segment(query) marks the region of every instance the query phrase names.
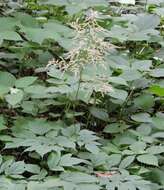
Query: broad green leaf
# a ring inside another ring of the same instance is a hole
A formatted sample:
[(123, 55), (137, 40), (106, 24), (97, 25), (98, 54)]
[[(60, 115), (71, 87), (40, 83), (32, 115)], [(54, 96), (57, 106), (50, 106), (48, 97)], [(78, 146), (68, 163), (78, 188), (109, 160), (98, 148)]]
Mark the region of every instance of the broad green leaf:
[(17, 88), (23, 88), (27, 87), (32, 84), (36, 81), (37, 77), (23, 77), (21, 78), (16, 80), (15, 85)]
[(153, 168), (151, 172), (151, 176), (150, 180), (151, 178), (153, 182), (157, 182), (162, 185), (164, 185), (164, 179), (163, 181), (164, 177), (164, 171), (162, 169), (154, 168)]
[(27, 37), (29, 41), (30, 39), (33, 43), (34, 42), (41, 44), (45, 39), (51, 39), (55, 41), (55, 40), (59, 40), (60, 39), (60, 35), (54, 31), (52, 31), (48, 29), (44, 28), (46, 29), (38, 28), (24, 28), (23, 33), (24, 31)]
[(153, 96), (149, 94), (141, 94), (141, 95), (134, 99), (134, 103), (137, 108), (144, 109), (145, 110), (150, 108), (154, 106), (155, 102), (155, 100)]
[(133, 115), (132, 114), (131, 119), (138, 122), (143, 122), (147, 123), (152, 122), (152, 120), (149, 114), (147, 113), (138, 113)]
[(158, 133), (154, 133), (152, 136), (152, 137), (162, 139), (164, 138), (164, 132), (156, 132)]
[(26, 169), (25, 167), (25, 163), (22, 161), (17, 161), (19, 162), (14, 162), (10, 167), (5, 170), (6, 175), (15, 175), (24, 173)]
[(27, 164), (25, 165), (25, 169), (28, 173), (29, 172), (33, 174), (38, 174), (42, 171), (40, 171), (40, 167), (37, 165), (31, 164)]
[(84, 162), (84, 160), (77, 158), (71, 156), (73, 155), (69, 154), (65, 154), (65, 155), (61, 157), (59, 164), (61, 166), (68, 167), (79, 164)]
[(164, 146), (159, 146), (155, 145), (157, 146), (151, 146), (151, 147), (146, 149), (146, 152), (154, 155), (157, 154), (159, 154), (164, 153)]
[(142, 14), (138, 15), (138, 16), (136, 20), (134, 23), (134, 25), (136, 25), (140, 31), (148, 30), (147, 31), (150, 29), (151, 30), (157, 27), (160, 23), (160, 19), (157, 15), (149, 14)]
[(132, 164), (135, 158), (135, 156), (128, 156), (122, 160), (119, 166), (121, 168), (125, 168), (129, 167), (130, 164)]
[(94, 154), (98, 154), (100, 150), (97, 145), (98, 144), (94, 144), (94, 142), (92, 142), (87, 144), (86, 143), (85, 147), (88, 151)]
[(141, 155), (137, 157), (137, 160), (142, 163), (145, 164), (154, 166), (158, 166), (158, 158), (155, 156), (151, 154), (143, 154), (145, 155)]
[(138, 154), (143, 153), (146, 147), (146, 143), (138, 141), (138, 142), (133, 143), (130, 147), (130, 149), (134, 152)]
[(150, 76), (158, 78), (160, 77), (164, 77), (164, 68), (159, 68), (152, 70), (149, 74)]
[(86, 174), (87, 173), (75, 172), (67, 172), (62, 174), (61, 174), (60, 178), (66, 181), (70, 182), (74, 182), (75, 184), (82, 183), (94, 183), (98, 182), (98, 180), (95, 176)]
[(108, 93), (110, 97), (111, 96), (113, 98), (119, 99), (120, 100), (125, 101), (128, 95), (127, 91), (119, 89), (114, 89), (112, 92)]
[(22, 39), (19, 35), (19, 34), (13, 31), (4, 31), (0, 32), (0, 44), (4, 41), (2, 40), (7, 40), (18, 41), (22, 41)]
[(14, 85), (16, 78), (11, 74), (7, 72), (4, 72), (0, 71), (0, 86), (9, 87), (15, 86)]
[(150, 135), (150, 134), (152, 130), (151, 124), (147, 124), (143, 123), (137, 128), (137, 132), (138, 132), (142, 135), (146, 136)]
[(139, 60), (141, 61), (138, 60), (132, 63), (132, 68), (140, 71), (149, 71), (151, 66), (152, 66), (152, 61), (150, 60)]
[(49, 154), (47, 163), (50, 170), (56, 170), (56, 166), (58, 165), (61, 158), (61, 154), (58, 152), (53, 152)]
[(104, 121), (108, 121), (109, 120), (108, 113), (107, 114), (106, 110), (100, 108), (92, 107), (90, 109), (91, 114), (95, 117), (99, 119)]
[(114, 166), (116, 166), (120, 163), (121, 159), (121, 155), (119, 154), (113, 154), (109, 156), (107, 160), (107, 164), (109, 168), (109, 169)]
[(164, 117), (161, 115), (162, 116), (158, 115), (160, 116), (157, 115), (156, 117), (152, 117), (152, 123), (156, 128), (160, 130), (164, 130)]
[(108, 125), (104, 128), (103, 132), (108, 133), (112, 133), (110, 134), (114, 133), (117, 133), (122, 132), (130, 126), (124, 124), (118, 123), (113, 123)]
[(3, 84), (1, 85), (0, 86), (0, 99), (3, 99), (6, 94), (10, 91), (10, 87), (4, 86)]
[(139, 79), (142, 77), (142, 74), (138, 71), (135, 69), (131, 69), (127, 70), (124, 70), (122, 74), (119, 76), (125, 79), (127, 81), (131, 81)]
[(164, 94), (164, 87), (162, 87), (158, 85), (154, 85), (150, 87), (149, 90), (150, 92), (158, 96), (162, 96), (163, 98)]
[(14, 106), (18, 104), (22, 101), (24, 94), (22, 90), (16, 89), (12, 89), (15, 91), (5, 96), (6, 101), (12, 106)]
[(109, 80), (110, 83), (113, 83), (123, 85), (128, 86), (128, 85), (125, 79), (124, 79), (120, 77), (110, 77)]

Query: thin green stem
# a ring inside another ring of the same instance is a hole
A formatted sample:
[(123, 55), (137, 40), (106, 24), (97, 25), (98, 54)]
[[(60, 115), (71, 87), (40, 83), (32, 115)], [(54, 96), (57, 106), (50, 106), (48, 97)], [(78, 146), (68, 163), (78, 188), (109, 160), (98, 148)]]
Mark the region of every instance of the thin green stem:
[(127, 98), (126, 99), (126, 100), (123, 104), (120, 111), (119, 117), (121, 120), (123, 112), (125, 108), (125, 107), (129, 101), (133, 93), (135, 88), (132, 88), (132, 89), (129, 94)]
[(73, 104), (73, 111), (74, 109), (73, 113), (74, 117), (73, 115), (74, 123), (75, 125), (75, 109), (78, 104), (77, 105), (78, 100), (77, 102), (78, 98), (78, 96), (80, 88), (81, 81), (82, 77), (82, 73), (83, 69), (84, 68), (80, 67), (80, 74), (79, 78), (78, 85), (75, 97), (75, 104)]

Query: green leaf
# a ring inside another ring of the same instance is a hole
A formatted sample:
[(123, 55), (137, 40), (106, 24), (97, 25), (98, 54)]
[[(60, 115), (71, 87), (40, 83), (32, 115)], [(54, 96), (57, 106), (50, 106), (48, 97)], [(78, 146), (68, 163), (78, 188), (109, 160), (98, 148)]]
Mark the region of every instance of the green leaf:
[(149, 71), (151, 66), (152, 66), (152, 61), (150, 60), (138, 60), (132, 63), (132, 68), (140, 71)]
[(146, 147), (146, 143), (138, 141), (138, 142), (133, 143), (130, 147), (130, 149), (134, 152), (138, 154), (143, 153)]
[(122, 132), (130, 126), (124, 124), (118, 123), (113, 123), (108, 125), (104, 128), (103, 132), (108, 133), (112, 133), (110, 134)]
[(23, 77), (19, 79), (16, 80), (15, 85), (17, 88), (24, 88), (29, 86), (34, 83), (37, 79), (37, 77), (32, 77), (28, 76), (30, 77)]
[(143, 154), (145, 155), (141, 155), (137, 157), (137, 160), (142, 163), (145, 164), (149, 165), (158, 166), (158, 161), (157, 157), (151, 154)]
[(131, 81), (139, 79), (142, 77), (141, 73), (138, 71), (133, 69), (129, 70), (131, 69), (127, 70), (124, 70), (122, 74), (119, 76), (125, 79), (127, 81)]
[(137, 128), (137, 132), (138, 132), (142, 135), (146, 136), (150, 135), (150, 134), (152, 130), (151, 125), (143, 123)]
[(154, 168), (153, 168), (151, 172), (151, 175), (150, 180), (151, 178), (153, 182), (157, 183), (157, 182), (162, 185), (164, 185), (164, 179), (163, 181), (164, 177), (164, 171), (162, 169)]
[(162, 116), (158, 115), (160, 116), (157, 115), (156, 117), (152, 117), (152, 123), (157, 129), (164, 130), (164, 116), (160, 115)]
[(149, 73), (149, 75), (157, 78), (162, 77), (164, 77), (164, 68), (160, 68), (159, 70), (158, 68), (153, 70)]
[(121, 155), (119, 154), (113, 154), (109, 156), (107, 160), (107, 164), (109, 168), (110, 170), (110, 168), (119, 164), (121, 160)]
[(56, 170), (56, 166), (58, 165), (61, 158), (61, 154), (58, 152), (53, 152), (49, 154), (47, 163), (50, 170)]
[(4, 84), (0, 85), (0, 99), (3, 99), (6, 94), (10, 91), (10, 87), (4, 86), (2, 85)]
[(158, 85), (154, 85), (150, 87), (149, 90), (150, 92), (158, 96), (162, 96), (163, 98), (164, 94), (164, 87), (162, 87)]
[(79, 164), (79, 163), (83, 163), (84, 161), (84, 160), (77, 158), (71, 156), (73, 155), (69, 154), (65, 154), (65, 155), (61, 157), (59, 165), (61, 166), (68, 167)]
[(143, 110), (148, 109), (154, 106), (155, 101), (153, 96), (149, 94), (143, 94), (134, 99), (134, 103), (137, 108), (143, 109), (145, 109)]
[(40, 171), (40, 167), (38, 165), (30, 164), (26, 164), (25, 167), (26, 171), (31, 173), (34, 174), (38, 174), (42, 171)]
[(4, 72), (0, 71), (0, 85), (6, 87), (13, 87), (15, 83), (16, 78), (11, 74), (7, 72)]
[(94, 142), (92, 142), (87, 144), (86, 143), (85, 147), (88, 151), (94, 154), (98, 154), (100, 150), (97, 145), (98, 144), (94, 144)]
[(18, 104), (22, 101), (24, 94), (22, 90), (16, 89), (12, 89), (15, 91), (10, 94), (5, 96), (6, 101), (12, 106), (14, 106)]
[(128, 95), (127, 91), (119, 89), (114, 89), (113, 92), (108, 93), (110, 97), (111, 96), (112, 97), (120, 100), (125, 101)]
[(2, 40), (7, 40), (18, 41), (22, 41), (22, 39), (19, 35), (19, 34), (13, 31), (1, 31), (0, 34), (1, 34), (0, 37), (0, 44), (4, 41)]
[(146, 122), (144, 123), (148, 122), (152, 122), (152, 120), (149, 114), (147, 113), (138, 113), (133, 115), (132, 114), (131, 119), (138, 122)]
[(95, 176), (89, 175), (85, 173), (77, 172), (68, 172), (61, 174), (60, 178), (66, 181), (70, 182), (74, 182), (75, 184), (82, 183), (87, 183), (85, 184), (90, 183), (94, 183), (98, 182), (98, 180)]
[(156, 132), (158, 133), (154, 133), (152, 136), (152, 137), (162, 139), (164, 138), (164, 132)]
[(95, 117), (101, 120), (105, 121), (109, 121), (108, 112), (107, 114), (106, 110), (100, 108), (92, 107), (90, 109), (91, 114)]
[(24, 173), (26, 169), (25, 164), (23, 161), (17, 161), (19, 162), (15, 162), (5, 170), (6, 175), (15, 175)]
[(146, 152), (153, 155), (155, 154), (159, 154), (164, 153), (164, 146), (151, 146), (151, 147), (146, 149)]
[(124, 79), (120, 77), (110, 77), (109, 80), (110, 83), (113, 83), (123, 85), (128, 86), (128, 85), (125, 79)]
[(33, 42), (39, 43), (40, 44), (46, 39), (51, 39), (55, 41), (55, 40), (59, 40), (60, 39), (60, 35), (54, 31), (52, 31), (47, 28), (44, 29), (40, 28), (24, 28), (22, 32), (24, 32), (25, 33), (27, 38)]
[(4, 117), (0, 115), (0, 131), (6, 129), (8, 128), (6, 127)]
[(135, 158), (135, 156), (128, 156), (122, 160), (119, 166), (119, 168), (126, 168), (131, 164), (132, 164)]

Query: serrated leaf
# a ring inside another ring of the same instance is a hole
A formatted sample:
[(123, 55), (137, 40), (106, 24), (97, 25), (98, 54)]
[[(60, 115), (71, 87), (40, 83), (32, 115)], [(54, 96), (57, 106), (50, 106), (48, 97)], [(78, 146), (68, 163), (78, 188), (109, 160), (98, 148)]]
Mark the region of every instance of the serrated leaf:
[(112, 166), (116, 166), (120, 163), (121, 159), (121, 155), (119, 154), (113, 154), (109, 156), (107, 160), (107, 164), (109, 168), (114, 167)]
[(152, 155), (155, 154), (159, 154), (164, 153), (164, 146), (151, 146), (151, 147), (146, 149), (146, 152), (152, 154)]
[(143, 154), (145, 155), (141, 155), (137, 157), (137, 160), (142, 163), (149, 165), (158, 166), (158, 158), (155, 156), (151, 154)]
[(136, 142), (131, 145), (130, 144), (130, 149), (134, 152), (139, 153), (143, 153), (143, 151), (144, 151), (146, 147), (146, 143), (145, 142), (141, 142), (140, 141)]
[(135, 156), (128, 156), (122, 160), (119, 166), (119, 168), (127, 168), (132, 162), (133, 164), (133, 162), (135, 158)]

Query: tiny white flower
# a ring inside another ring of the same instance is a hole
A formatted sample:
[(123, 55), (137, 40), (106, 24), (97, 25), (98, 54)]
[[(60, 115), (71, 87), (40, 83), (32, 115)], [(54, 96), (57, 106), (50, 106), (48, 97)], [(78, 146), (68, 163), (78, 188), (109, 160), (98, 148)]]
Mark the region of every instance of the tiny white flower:
[(11, 94), (15, 94), (19, 92), (20, 90), (16, 88), (10, 88), (10, 92)]

